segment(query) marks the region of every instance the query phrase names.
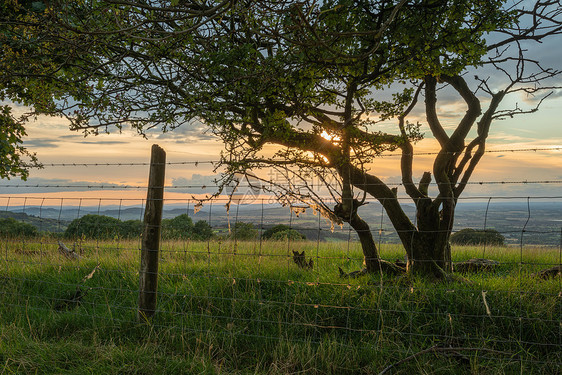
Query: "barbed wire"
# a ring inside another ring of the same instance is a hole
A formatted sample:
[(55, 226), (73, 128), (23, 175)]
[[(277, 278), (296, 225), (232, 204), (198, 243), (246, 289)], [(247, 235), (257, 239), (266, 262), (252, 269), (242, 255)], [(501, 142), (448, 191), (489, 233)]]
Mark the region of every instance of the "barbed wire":
[[(16, 168), (36, 168), (40, 166), (47, 167), (88, 167), (127, 166), (150, 166), (151, 162), (125, 162), (103, 163), (99, 162), (91, 163), (74, 163), (57, 162), (53, 163), (39, 163), (38, 165), (34, 164), (24, 163), (15, 165), (11, 164), (0, 164), (1, 167)], [(485, 150), (484, 153), (508, 153), (529, 152), (552, 151), (561, 151), (562, 147), (555, 146), (557, 147), (539, 147), (531, 148), (509, 149)], [(162, 163), (154, 163), (154, 165), (192, 165), (197, 166), (200, 164), (206, 164), (217, 165), (223, 162), (218, 159), (214, 160), (190, 161), (173, 161)], [(410, 154), (395, 153), (381, 154), (376, 156), (381, 157), (390, 157), (413, 156), (427, 156), (443, 154), (457, 154), (457, 152), (450, 152), (444, 151), (440, 152), (434, 151), (428, 152), (417, 152)]]
[[(536, 148), (507, 149), (485, 150), (484, 149), (484, 153), (506, 153), (527, 152), (550, 151), (558, 151), (562, 150), (562, 147), (538, 147)], [(396, 153), (392, 154), (383, 154), (379, 156), (386, 157), (393, 157), (406, 155), (407, 156), (423, 156), (445, 154), (457, 154), (457, 152), (448, 152), (444, 151), (440, 152), (434, 151), (436, 152), (421, 152), (409, 154)]]
[[(7, 183), (5, 184), (0, 184), (0, 189), (5, 188), (53, 188), (101, 190), (116, 190), (139, 189), (146, 189), (149, 185), (124, 185), (102, 184), (13, 184)], [(562, 184), (562, 180), (520, 180), (516, 181), (470, 181), (462, 184), (465, 185), (522, 185), (545, 184)], [(164, 189), (203, 189), (219, 188), (219, 185), (205, 184), (191, 184), (189, 185), (164, 185)], [(271, 181), (272, 182), (264, 182), (262, 185), (299, 189), (311, 188), (311, 185), (301, 184), (284, 184)], [(382, 182), (380, 183), (363, 183), (359, 186), (369, 187), (367, 186), (403, 186), (403, 182)], [(253, 184), (240, 184), (235, 187), (238, 189), (263, 189)], [(447, 183), (432, 182), (431, 185), (447, 185)]]
[[(126, 166), (149, 166), (152, 164), (149, 162), (122, 162), (108, 163), (110, 162), (103, 163), (97, 162), (95, 163), (39, 163), (38, 165), (28, 164), (24, 163), (24, 164), (13, 165), (1, 164), (0, 165), (4, 167), (14, 167), (37, 168), (41, 166), (44, 167), (96, 167), (119, 166), (117, 167)], [(220, 162), (219, 160), (208, 160), (204, 161), (183, 161), (175, 162), (157, 163), (153, 163), (153, 165), (192, 165), (197, 166), (200, 164), (216, 164)]]

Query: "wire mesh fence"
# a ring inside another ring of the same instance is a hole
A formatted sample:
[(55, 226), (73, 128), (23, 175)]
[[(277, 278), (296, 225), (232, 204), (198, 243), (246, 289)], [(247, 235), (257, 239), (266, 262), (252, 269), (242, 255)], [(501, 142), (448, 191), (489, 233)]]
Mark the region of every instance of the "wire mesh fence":
[[(233, 204), (226, 208), (227, 199), (215, 199), (202, 206), (197, 198), (165, 198), (159, 255), (157, 306), (150, 324), (156, 328), (170, 330), (202, 340), (211, 336), (226, 340), (245, 340), (256, 345), (284, 342), (297, 345), (328, 346), (385, 352), (395, 363), (381, 370), (388, 373), (404, 360), (427, 354), (453, 356), (457, 362), (478, 360), (482, 366), (501, 366), (502, 371), (522, 371), (532, 365), (550, 374), (559, 371), (562, 363), (562, 280), (559, 267), (562, 263), (562, 196), (475, 196), (458, 200), (453, 234), (468, 228), (501, 236), (499, 244), (488, 237), (469, 245), (453, 244), (452, 253), (457, 279), (439, 283), (403, 276), (361, 273), (364, 258), (356, 232), (346, 225), (334, 226), (313, 210), (295, 210), (258, 196), (245, 204)], [(84, 324), (122, 329), (138, 324), (139, 268), (145, 199), (128, 198), (125, 189), (122, 198), (83, 198), (0, 195), (2, 221), (0, 295), (4, 317), (25, 315), (30, 327), (46, 320), (59, 322), (56, 330)], [(382, 258), (397, 265), (405, 264), (405, 251), (381, 204), (372, 200), (360, 212), (369, 224)], [(489, 260), (476, 268), (462, 268), (470, 258)], [(416, 208), (404, 200), (404, 211), (415, 221)]]

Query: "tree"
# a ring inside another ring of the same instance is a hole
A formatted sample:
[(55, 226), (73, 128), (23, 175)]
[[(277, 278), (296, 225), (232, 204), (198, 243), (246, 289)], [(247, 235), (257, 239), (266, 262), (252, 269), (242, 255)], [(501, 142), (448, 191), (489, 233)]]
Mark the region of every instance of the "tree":
[(282, 240), (283, 241), (289, 240), (294, 241), (299, 241), (304, 240), (307, 238), (303, 234), (294, 229), (288, 229), (284, 230), (278, 231), (271, 236), (271, 240), (278, 241)]
[(36, 164), (37, 160), (36, 156), (28, 151), (23, 145), (23, 138), (27, 135), (24, 126), (13, 117), (9, 106), (0, 106), (0, 127), (2, 130), (0, 133), (0, 178), (8, 178), (16, 176), (20, 176), (25, 180), (28, 176), (29, 172), (24, 163), (24, 159), (28, 158), (30, 164)]
[[(145, 124), (149, 127), (160, 125), (175, 127), (178, 113), (167, 114), (166, 106), (154, 105), (149, 112), (156, 110), (158, 114), (141, 120), (143, 109), (129, 101), (142, 91), (138, 91), (125, 80), (118, 79), (117, 86), (127, 85), (126, 94), (113, 92), (110, 87), (115, 77), (139, 73), (150, 81), (149, 75), (150, 65), (129, 66), (128, 54), (150, 59), (150, 55), (158, 52), (151, 46), (156, 39), (174, 31), (174, 27), (181, 27), (178, 37), (204, 25), (207, 20), (219, 17), (232, 6), (233, 1), (211, 2), (164, 0), (150, 3), (138, 3), (116, 0), (96, 0), (88, 2), (79, 2), (67, 0), (36, 1), (28, 0), (8, 0), (0, 3), (0, 42), (2, 49), (0, 56), (0, 101), (8, 100), (12, 103), (0, 105), (0, 125), (3, 131), (0, 135), (0, 178), (20, 177), (27, 178), (30, 168), (41, 167), (35, 155), (23, 146), (26, 121), (39, 115), (63, 116), (70, 120), (72, 129), (88, 129), (95, 133), (109, 125), (121, 128), (125, 122), (143, 133)], [(27, 112), (17, 117), (12, 115), (14, 105), (27, 107)], [(134, 44), (137, 37), (145, 46)], [(158, 96), (158, 89), (151, 94)]]
[[(223, 140), (227, 148), (221, 159), (226, 170), (222, 183), (227, 186), (240, 174), (259, 180), (285, 204), (298, 207), (307, 206), (319, 211), (334, 223), (348, 223), (359, 235), (369, 273), (394, 266), (381, 260), (368, 224), (358, 213), (368, 195), (380, 201), (398, 233), (408, 256), (408, 270), (443, 278), (451, 268), (449, 241), (457, 202), (484, 153), (491, 125), (497, 119), (535, 111), (539, 106), (527, 109), (500, 107), (507, 95), (534, 94), (560, 86), (550, 80), (560, 75), (560, 71), (546, 68), (526, 54), (527, 46), (561, 34), (561, 15), (557, 1), (534, 1), (529, 9), (522, 1), (511, 8), (501, 0), (340, 0), (288, 2), (258, 0), (243, 2), (176, 2), (156, 1), (150, 4), (113, 1), (72, 2), (60, 0), (48, 3), (49, 24), (33, 32), (56, 40), (69, 39), (76, 58), (67, 60), (55, 84), (63, 86), (56, 105), (38, 107), (67, 116), (73, 129), (96, 133), (114, 125), (119, 128), (128, 125), (142, 133), (157, 127), (164, 131), (201, 122)], [(416, 221), (412, 222), (403, 211), (396, 191), (384, 183), (372, 163), (378, 155), (388, 150), (401, 150), (400, 168), (404, 190), (417, 206)], [(415, 184), (413, 174), (414, 145), (421, 137), (421, 123), (412, 115), (423, 97), (426, 127), (440, 145), (432, 167)], [(464, 101), (467, 110), (454, 129), (448, 130), (441, 124), (438, 102), (443, 91)], [(287, 179), (276, 183), (259, 174), (260, 168), (276, 168)], [(334, 201), (327, 200), (309, 183), (313, 179), (324, 185)], [(396, 132), (382, 131), (381, 123), (395, 123)], [(472, 81), (467, 74), (478, 68), (483, 71)], [(68, 82), (81, 83), (68, 89)]]
[(162, 220), (162, 237), (165, 239), (179, 239), (186, 240), (188, 239), (201, 241), (210, 239), (213, 235), (212, 227), (204, 220), (199, 220), (194, 225), (191, 218), (186, 214), (182, 214), (170, 219), (166, 219)]
[(73, 220), (66, 229), (64, 235), (67, 238), (78, 238), (82, 237), (90, 239), (107, 240), (118, 238), (134, 238), (139, 236), (142, 232), (142, 222), (139, 220), (130, 220), (123, 222), (119, 219), (103, 215), (88, 214)]
[(262, 239), (266, 240), (271, 239), (276, 240), (289, 238), (294, 239), (306, 239), (306, 236), (299, 232), (291, 228), (290, 226), (282, 224), (278, 224), (266, 230), (262, 234)]
[[(229, 178), (237, 174), (260, 178), (256, 171), (264, 167), (277, 168), (286, 178), (280, 183), (262, 178), (265, 188), (272, 184), (280, 201), (292, 207), (306, 205), (320, 211), (334, 223), (347, 222), (358, 233), (363, 249), (367, 271), (373, 272), (393, 266), (380, 260), (369, 226), (357, 213), (368, 194), (380, 201), (399, 235), (407, 254), (409, 271), (442, 278), (451, 270), (451, 252), (449, 242), (457, 202), (485, 151), (488, 134), (494, 120), (535, 111), (539, 106), (527, 109), (499, 107), (506, 96), (521, 93), (534, 95), (558, 86), (550, 79), (560, 75), (560, 71), (542, 67), (540, 63), (526, 56), (524, 44), (538, 41), (561, 33), (561, 14), (556, 2), (538, 2), (530, 9), (509, 9), (500, 1), (402, 1), (394, 3), (385, 1), (327, 1), (317, 6), (306, 2), (287, 6), (271, 5), (269, 18), (250, 10), (239, 17), (239, 23), (216, 24), (217, 37), (202, 46), (200, 55), (194, 55), (201, 70), (200, 80), (211, 84), (201, 86), (210, 105), (199, 113), (228, 146), (223, 158)], [(404, 213), (395, 190), (386, 185), (370, 164), (382, 151), (400, 149), (402, 154), (400, 166), (405, 193), (414, 201), (417, 210), (415, 224)], [(413, 178), (414, 145), (421, 136), (419, 123), (407, 121), (422, 95), (428, 129), (440, 146), (431, 171), (425, 172), (416, 185)], [(464, 102), (468, 110), (453, 130), (447, 131), (440, 121), (437, 92), (445, 88)], [(504, 77), (492, 85), (488, 78), (476, 77), (471, 83), (465, 74), (476, 68), (489, 69)], [(312, 177), (323, 183), (337, 203), (333, 205), (318, 195), (309, 182)], [(391, 83), (405, 85), (391, 99), (375, 100), (379, 92)], [(396, 133), (383, 132), (377, 128), (381, 121), (396, 121)], [(492, 44), (484, 38), (489, 34), (498, 39)], [(272, 157), (270, 145), (280, 146)], [(437, 191), (430, 191), (433, 180)]]
[(186, 239), (191, 238), (194, 234), (194, 227), (192, 219), (186, 214), (182, 214), (172, 219), (166, 219), (162, 220), (162, 237), (166, 239)]
[(451, 235), (450, 240), (452, 244), (463, 245), (478, 245), (485, 244), (499, 246), (504, 246), (505, 237), (500, 233), (496, 230), (492, 229), (482, 230), (477, 230), (470, 228), (465, 228)]
[(37, 228), (30, 224), (18, 221), (13, 218), (0, 218), (0, 237), (23, 238), (28, 238), (37, 236), (38, 234)]
[(212, 228), (208, 223), (206, 220), (200, 220), (195, 223), (193, 231), (193, 238), (194, 240), (205, 241), (211, 239), (214, 235)]
[(253, 223), (247, 223), (239, 221), (235, 223), (230, 236), (236, 240), (255, 240), (258, 236), (258, 230), (254, 228)]
[[(11, 73), (24, 67), (21, 65), (22, 55), (27, 55), (27, 47), (21, 39), (19, 31), (25, 23), (30, 22), (38, 11), (29, 1), (19, 5), (16, 1), (7, 1), (0, 5), (0, 43), (2, 47), (2, 53), (0, 57), (0, 101), (10, 98), (20, 97), (25, 98), (25, 90), (18, 84), (17, 78)], [(26, 180), (29, 172), (28, 167), (38, 165), (36, 156), (28, 151), (23, 145), (23, 138), (27, 135), (24, 127), (25, 117), (17, 118), (13, 116), (11, 107), (7, 105), (0, 105), (0, 127), (2, 131), (0, 135), (0, 178), (7, 178), (19, 176)], [(19, 68), (13, 69), (16, 65)]]
[(142, 235), (143, 229), (143, 222), (140, 220), (126, 220), (119, 224), (121, 237), (131, 239), (138, 238)]

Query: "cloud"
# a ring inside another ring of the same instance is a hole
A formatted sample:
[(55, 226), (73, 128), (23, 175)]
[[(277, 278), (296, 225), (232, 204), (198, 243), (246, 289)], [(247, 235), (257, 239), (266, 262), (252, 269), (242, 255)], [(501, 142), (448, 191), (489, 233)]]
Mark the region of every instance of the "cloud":
[(83, 137), (85, 136), (78, 134), (67, 134), (65, 135), (59, 135), (58, 138), (63, 139), (77, 140), (85, 138)]
[(82, 144), (95, 145), (113, 145), (124, 144), (128, 144), (131, 142), (125, 141), (105, 141), (102, 140), (98, 141), (86, 141), (78, 142)]
[[(540, 101), (544, 99), (544, 103), (541, 103), (541, 108), (553, 102), (551, 101), (557, 99), (557, 103), (559, 103), (558, 99), (562, 97), (562, 89), (548, 89), (533, 95), (524, 93), (520, 93), (519, 98), (525, 103), (530, 106), (537, 106), (540, 102)], [(556, 84), (562, 87), (562, 81)]]
[(562, 96), (562, 89), (559, 89), (555, 91), (550, 95), (552, 96), (549, 96), (549, 99), (561, 98)]
[[(172, 189), (167, 190), (178, 193), (205, 194), (213, 195), (219, 191), (219, 187), (221, 175), (207, 175), (193, 174), (190, 178), (180, 177), (172, 179)], [(231, 195), (235, 202), (243, 200), (247, 203), (261, 194), (265, 194), (262, 190), (263, 182), (250, 176), (243, 177), (239, 176), (239, 185), (235, 182), (225, 185), (222, 194), (227, 195)]]
[(487, 139), (489, 143), (506, 143), (513, 144), (517, 142), (522, 143), (529, 143), (529, 139), (527, 136), (527, 138), (520, 136), (499, 131), (497, 131), (492, 134), (494, 135), (489, 135)]
[[(96, 136), (91, 136), (85, 137), (80, 134), (67, 134), (58, 136), (59, 139), (63, 139), (67, 142), (89, 145), (110, 145), (129, 144), (131, 140), (126, 139), (126, 135), (121, 134), (117, 134), (107, 135), (104, 134)], [(115, 139), (119, 137), (123, 140)], [(107, 139), (108, 137), (113, 139)]]
[(217, 182), (220, 178), (220, 175), (209, 175), (193, 174), (190, 178), (182, 177), (172, 178), (172, 188), (176, 192), (188, 193), (197, 194), (208, 193), (212, 194), (218, 191)]
[(514, 184), (512, 183), (486, 184), (480, 185), (476, 182), (475, 184), (469, 185), (463, 193), (460, 199), (465, 199), (479, 197), (509, 198), (526, 197), (553, 197), (562, 198), (560, 191), (560, 184), (534, 183), (535, 182), (525, 183), (523, 182)]
[(188, 124), (184, 124), (172, 130), (163, 133), (159, 133), (156, 137), (156, 139), (166, 140), (170, 140), (179, 143), (190, 141), (192, 142), (197, 141), (211, 140), (215, 140), (217, 138), (210, 131), (209, 127), (202, 123), (198, 122)]
[(60, 147), (60, 143), (58, 140), (43, 138), (35, 138), (33, 139), (25, 139), (23, 143), (25, 147), (32, 149), (33, 148), (56, 148)]

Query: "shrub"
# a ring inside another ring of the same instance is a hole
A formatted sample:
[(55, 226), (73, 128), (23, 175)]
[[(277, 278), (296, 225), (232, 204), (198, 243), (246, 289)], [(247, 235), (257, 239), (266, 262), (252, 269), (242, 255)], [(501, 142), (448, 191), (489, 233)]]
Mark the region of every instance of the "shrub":
[(258, 231), (254, 227), (252, 223), (236, 222), (232, 231), (231, 236), (233, 239), (242, 240), (251, 240), (255, 239), (258, 235)]
[(299, 232), (293, 229), (288, 229), (286, 230), (278, 231), (273, 234), (270, 238), (272, 240), (286, 240), (288, 239), (292, 241), (298, 241), (305, 240), (306, 236)]
[(450, 240), (452, 244), (461, 245), (479, 245), (485, 243), (491, 245), (496, 245), (500, 246), (504, 245), (505, 237), (500, 233), (496, 230), (492, 229), (482, 230), (478, 230), (467, 228), (459, 231), (451, 235)]
[(0, 236), (5, 237), (15, 237), (20, 238), (33, 237), (38, 235), (38, 231), (33, 225), (26, 223), (20, 222), (13, 218), (2, 218), (0, 221)]
[(64, 237), (71, 238), (84, 237), (90, 239), (98, 239), (102, 240), (107, 239), (112, 239), (116, 237), (123, 238), (131, 238), (138, 237), (142, 230), (142, 223), (138, 220), (130, 220), (123, 222), (120, 220), (109, 216), (101, 215), (88, 214), (71, 222), (64, 233)]
[(275, 233), (292, 229), (288, 226), (283, 224), (278, 224), (280, 225), (275, 225), (275, 226), (266, 230), (262, 233), (262, 239), (266, 240), (271, 238)]
[(192, 238), (194, 229), (194, 225), (192, 219), (186, 214), (182, 214), (171, 219), (166, 219), (162, 220), (162, 238), (167, 239), (185, 239)]
[(120, 225), (121, 231), (120, 229), (121, 237), (126, 238), (134, 238), (138, 237), (142, 234), (143, 228), (143, 224), (141, 220), (129, 220), (122, 222)]
[(193, 230), (193, 235), (192, 239), (197, 240), (207, 240), (213, 237), (214, 234), (212, 229), (210, 225), (204, 220), (200, 220), (195, 223)]

